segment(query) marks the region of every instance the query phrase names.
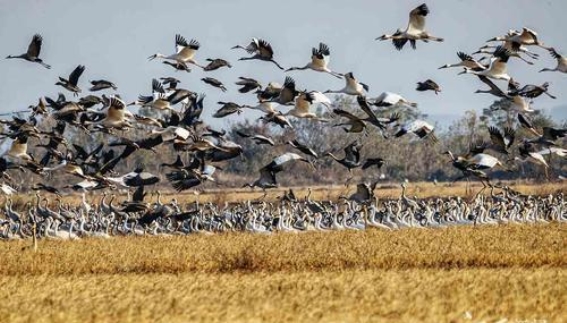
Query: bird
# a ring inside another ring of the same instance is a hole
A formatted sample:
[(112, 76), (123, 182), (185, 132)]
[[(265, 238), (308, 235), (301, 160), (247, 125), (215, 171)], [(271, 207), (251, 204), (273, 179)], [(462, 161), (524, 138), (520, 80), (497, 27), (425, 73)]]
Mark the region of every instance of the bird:
[(222, 82), (214, 78), (210, 77), (206, 77), (201, 79), (204, 83), (208, 84), (214, 87), (216, 87), (220, 89), (224, 92), (228, 91), (227, 90), (227, 89), (223, 84)]
[(206, 60), (210, 63), (204, 67), (203, 70), (206, 71), (211, 71), (216, 70), (222, 67), (225, 67), (232, 68), (232, 65), (227, 61), (223, 59), (217, 59), (208, 59)]
[(268, 112), (267, 114), (259, 118), (259, 119), (264, 121), (266, 123), (274, 123), (278, 125), (282, 128), (289, 127), (289, 128), (293, 128), (293, 127), (289, 120), (280, 112)]
[(239, 77), (239, 81), (235, 82), (235, 84), (241, 86), (241, 87), (238, 91), (241, 93), (247, 93), (254, 90), (263, 88), (262, 87), (262, 85), (256, 80), (252, 78), (243, 77)]
[(260, 176), (257, 180), (252, 183), (247, 183), (242, 187), (259, 187), (263, 189), (277, 187), (278, 185), (276, 178), (276, 174), (284, 170), (287, 165), (293, 161), (302, 161), (307, 163), (313, 166), (309, 160), (297, 154), (288, 152), (281, 155), (275, 158), (269, 163), (260, 169)]
[(381, 158), (367, 158), (363, 164), (362, 167), (363, 170), (370, 168), (370, 167), (375, 166), (379, 169), (383, 166), (384, 162), (385, 161)]
[(380, 107), (389, 107), (393, 106), (396, 107), (400, 105), (404, 105), (416, 108), (418, 105), (417, 103), (408, 101), (400, 95), (395, 93), (389, 92), (384, 92), (373, 100), (373, 105)]
[(222, 107), (215, 112), (212, 116), (212, 117), (217, 118), (222, 118), (232, 114), (236, 113), (240, 114), (242, 111), (242, 106), (239, 105), (233, 102), (224, 102), (220, 101), (216, 103), (223, 105)]
[(346, 83), (345, 87), (339, 90), (328, 90), (322, 93), (341, 93), (351, 95), (364, 95), (364, 91), (369, 92), (369, 86), (364, 83), (358, 81), (354, 76), (353, 72), (349, 72), (343, 75)]
[(303, 153), (307, 155), (309, 155), (315, 158), (318, 158), (318, 154), (312, 149), (300, 143), (299, 142), (297, 139), (293, 139), (295, 140), (289, 141), (286, 143)]
[(458, 54), (457, 55), (461, 61), (457, 63), (450, 64), (446, 64), (438, 68), (441, 69), (456, 67), (465, 67), (474, 70), (478, 71), (486, 69), (487, 67), (478, 61), (476, 60), (470, 55), (460, 51), (456, 53)]
[(467, 67), (464, 67), (464, 71), (458, 74), (464, 74), (466, 73), (483, 76), (494, 79), (500, 80), (504, 80), (508, 81), (512, 78), (507, 74), (507, 63), (510, 56), (510, 52), (502, 47), (498, 47), (495, 51), (491, 59), (489, 67), (486, 69), (478, 71), (471, 69)]
[(330, 152), (328, 152), (324, 155), (330, 157), (345, 167), (346, 167), (349, 172), (353, 169), (361, 166), (360, 151), (362, 145), (355, 141), (343, 148), (345, 154), (344, 157), (340, 159)]
[(425, 28), (426, 17), (429, 13), (429, 9), (427, 5), (423, 3), (411, 11), (409, 15), (409, 22), (404, 32), (398, 29), (396, 33), (390, 35), (386, 34), (376, 38), (375, 40), (391, 40), (397, 50), (402, 50), (409, 39), (412, 49), (416, 49), (416, 41), (419, 40), (426, 42), (430, 41), (443, 42), (443, 38), (433, 36), (426, 31)]
[(43, 60), (39, 58), (43, 41), (43, 37), (39, 34), (35, 34), (32, 39), (29, 45), (26, 53), (19, 55), (15, 56), (11, 55), (7, 56), (6, 59), (16, 59), (14, 58), (23, 59), (32, 62), (37, 63), (50, 70), (51, 66), (43, 62)]
[(497, 127), (489, 127), (488, 130), (492, 144), (489, 148), (491, 148), (497, 152), (505, 154), (509, 154), (509, 148), (513, 145), (515, 138), (515, 131), (509, 127), (505, 127), (503, 134)]
[(545, 49), (550, 49), (538, 40), (538, 36), (536, 32), (528, 28), (524, 27), (521, 32), (514, 30), (510, 30), (510, 32), (504, 36), (495, 37), (488, 40), (487, 42), (499, 41), (503, 41), (512, 42), (522, 45), (533, 45), (538, 46)]
[(118, 184), (124, 187), (131, 187), (146, 186), (155, 184), (160, 181), (159, 177), (147, 172), (143, 172), (143, 167), (139, 165), (133, 171), (119, 177), (99, 177), (103, 180), (114, 184)]
[(350, 126), (347, 128), (343, 127), (343, 131), (350, 133), (360, 133), (364, 131), (366, 127), (365, 122), (360, 118), (345, 110), (335, 108), (332, 112), (336, 114), (349, 120), (347, 122), (341, 123), (334, 125), (335, 127), (344, 126)]
[(557, 64), (555, 68), (551, 69), (552, 68), (544, 68), (539, 71), (540, 72), (551, 72), (555, 71), (563, 73), (567, 73), (567, 58), (558, 53), (554, 48), (549, 48), (549, 52), (552, 57), (557, 60)]
[(430, 79), (425, 80), (427, 81), (421, 82), (419, 82), (418, 81), (416, 90), (419, 91), (426, 91), (430, 90), (435, 92), (435, 94), (437, 94), (442, 91), (441, 90), (440, 86), (437, 83)]
[(243, 57), (238, 60), (259, 60), (272, 62), (275, 65), (281, 70), (285, 70), (278, 62), (274, 60), (273, 55), (274, 57), (274, 52), (270, 43), (262, 39), (252, 38), (252, 40), (246, 47), (239, 45), (233, 46), (232, 49), (236, 49), (238, 48), (243, 49), (254, 56), (248, 57)]
[(296, 98), (300, 92), (296, 90), (296, 84), (294, 79), (288, 76), (286, 76), (283, 87), (278, 90), (278, 95), (270, 100), (268, 101), (278, 103), (282, 105), (286, 105), (294, 103)]
[(85, 65), (78, 65), (69, 76), (68, 80), (59, 76), (59, 81), (54, 85), (59, 85), (63, 87), (71, 92), (76, 96), (80, 93), (81, 93), (81, 89), (78, 86), (78, 81), (85, 69)]
[(242, 131), (238, 130), (236, 130), (236, 134), (241, 137), (244, 138), (250, 138), (258, 145), (266, 144), (274, 147), (275, 143), (271, 138), (261, 135), (256, 134), (254, 135), (248, 134)]
[[(176, 53), (168, 56), (163, 55), (165, 54), (157, 53), (151, 56), (147, 59), (152, 60), (159, 58), (165, 60), (173, 61), (172, 64), (169, 64), (179, 69), (187, 70), (187, 63), (203, 68), (194, 58), (197, 52), (200, 47), (200, 43), (196, 40), (192, 39), (188, 42), (182, 35), (178, 34), (175, 37)], [(177, 64), (174, 66), (173, 64)]]
[(421, 139), (428, 139), (434, 143), (438, 142), (438, 140), (434, 133), (434, 127), (427, 122), (423, 120), (417, 119), (409, 122), (401, 126), (399, 130), (395, 133), (394, 137), (401, 137), (407, 133), (411, 133), (420, 138)]
[(328, 66), (330, 59), (330, 50), (328, 46), (323, 43), (319, 43), (319, 48), (312, 48), (312, 52), (311, 61), (302, 67), (291, 67), (284, 71), (304, 70), (309, 69), (320, 72), (327, 73), (338, 78), (342, 78), (343, 75), (335, 72), (329, 69)]
[(548, 96), (553, 99), (556, 99), (557, 97), (553, 95), (548, 92), (549, 84), (549, 82), (545, 82), (541, 85), (537, 85), (529, 84), (525, 85), (520, 89), (516, 89), (512, 91), (514, 95), (515, 94), (532, 99), (536, 98), (545, 93)]
[(105, 80), (94, 80), (90, 82), (92, 86), (89, 90), (90, 92), (99, 91), (104, 89), (108, 89), (110, 88), (114, 90), (117, 90), (117, 86), (113, 83), (109, 81)]
[(314, 92), (303, 92), (298, 95), (296, 99), (294, 108), (283, 114), (285, 116), (292, 116), (298, 118), (310, 119), (323, 122), (327, 122), (329, 120), (322, 118), (318, 117), (314, 112), (310, 112), (310, 108), (313, 104), (320, 103), (329, 106), (331, 101), (322, 93), (313, 91)]

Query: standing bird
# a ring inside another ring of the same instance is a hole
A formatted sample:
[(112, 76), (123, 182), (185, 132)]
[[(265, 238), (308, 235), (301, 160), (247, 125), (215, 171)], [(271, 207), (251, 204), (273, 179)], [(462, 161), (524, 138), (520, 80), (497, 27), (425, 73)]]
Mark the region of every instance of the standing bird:
[(557, 52), (554, 48), (550, 48), (549, 51), (552, 57), (556, 59), (557, 61), (557, 65), (554, 69), (546, 68), (545, 68), (539, 71), (541, 72), (552, 71), (555, 71), (563, 73), (567, 73), (567, 58), (564, 57)]
[(416, 49), (416, 41), (421, 40), (425, 42), (432, 41), (443, 42), (445, 39), (430, 35), (425, 29), (425, 18), (429, 13), (429, 9), (425, 3), (424, 3), (411, 11), (409, 15), (409, 22), (405, 31), (398, 30), (392, 35), (385, 34), (375, 39), (376, 40), (391, 40), (397, 50), (401, 50), (409, 39), (412, 49)]
[(59, 77), (59, 81), (54, 85), (59, 85), (70, 91), (74, 93), (76, 97), (80, 92), (81, 94), (81, 90), (78, 86), (78, 82), (79, 78), (85, 70), (85, 66), (83, 65), (78, 65), (69, 76), (69, 78), (65, 79), (61, 77)]
[(342, 93), (350, 95), (364, 95), (364, 91), (369, 91), (369, 86), (364, 83), (358, 81), (354, 76), (352, 72), (350, 72), (343, 75), (346, 82), (345, 87), (340, 90), (328, 90), (322, 93)]
[(223, 92), (226, 92), (227, 90), (225, 86), (224, 86), (222, 82), (214, 78), (210, 77), (200, 79), (205, 83), (208, 84), (214, 87), (220, 88)]
[(292, 67), (286, 70), (287, 71), (299, 70), (303, 70), (310, 69), (316, 71), (330, 74), (338, 78), (342, 78), (342, 74), (334, 72), (328, 68), (328, 66), (330, 59), (330, 51), (328, 46), (324, 43), (320, 43), (318, 48), (312, 48), (312, 52), (311, 61), (302, 67)]
[(210, 63), (202, 69), (205, 71), (211, 71), (216, 70), (222, 67), (226, 67), (230, 68), (232, 67), (230, 63), (227, 61), (223, 59), (207, 59)]
[(40, 64), (46, 68), (50, 70), (51, 66), (43, 62), (43, 60), (39, 58), (40, 53), (43, 39), (41, 35), (35, 34), (32, 39), (29, 45), (26, 53), (16, 56), (10, 55), (5, 58), (10, 59), (17, 58)]
[(89, 90), (89, 91), (93, 92), (111, 88), (116, 91), (117, 90), (117, 86), (113, 83), (109, 81), (105, 80), (94, 80), (90, 82), (92, 86)]
[(430, 90), (435, 92), (436, 96), (440, 91), (441, 93), (441, 89), (440, 87), (437, 83), (430, 79), (425, 80), (427, 81), (421, 82), (419, 82), (418, 81), (416, 90), (421, 92)]
[(182, 36), (179, 34), (177, 34), (175, 39), (176, 45), (176, 53), (168, 56), (160, 53), (157, 53), (149, 57), (149, 60), (152, 60), (156, 58), (160, 58), (164, 60), (175, 61), (177, 66), (181, 66), (181, 68), (175, 66), (169, 63), (177, 69), (187, 69), (187, 63), (195, 65), (199, 67), (204, 68), (204, 67), (198, 64), (194, 59), (195, 55), (197, 51), (200, 47), (200, 43), (194, 39), (189, 42)]
[(243, 57), (238, 60), (256, 60), (269, 61), (275, 64), (279, 69), (284, 70), (284, 68), (277, 62), (273, 58), (274, 53), (272, 48), (270, 44), (266, 41), (261, 39), (252, 38), (252, 40), (246, 47), (239, 45), (232, 47), (232, 49), (240, 48), (246, 50), (250, 54), (254, 55), (250, 57)]

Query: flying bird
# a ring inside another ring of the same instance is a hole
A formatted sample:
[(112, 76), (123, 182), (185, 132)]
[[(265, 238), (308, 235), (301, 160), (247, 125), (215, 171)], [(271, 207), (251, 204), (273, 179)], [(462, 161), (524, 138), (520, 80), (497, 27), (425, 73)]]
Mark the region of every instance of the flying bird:
[(14, 56), (10, 55), (5, 58), (10, 59), (15, 59), (13, 58), (23, 59), (32, 62), (37, 63), (50, 70), (51, 66), (43, 62), (39, 57), (41, 50), (43, 39), (41, 35), (35, 34), (32, 39), (29, 45), (26, 53), (19, 55)]

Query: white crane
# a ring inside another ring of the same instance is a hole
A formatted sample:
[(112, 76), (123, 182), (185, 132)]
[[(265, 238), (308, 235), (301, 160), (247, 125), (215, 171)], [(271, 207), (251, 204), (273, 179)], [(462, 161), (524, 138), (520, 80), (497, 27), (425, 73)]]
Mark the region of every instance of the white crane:
[(175, 38), (176, 48), (176, 53), (168, 56), (160, 53), (157, 53), (149, 57), (149, 61), (158, 58), (165, 60), (175, 61), (178, 65), (185, 66), (189, 63), (197, 66), (203, 68), (194, 58), (197, 52), (200, 47), (200, 43), (196, 40), (192, 39), (189, 43), (185, 38), (178, 33)]
[(331, 102), (325, 95), (319, 92), (313, 91), (311, 92), (303, 92), (296, 97), (294, 108), (285, 113), (284, 116), (293, 116), (297, 118), (304, 118), (311, 119), (323, 122), (327, 122), (327, 119), (320, 118), (314, 113), (309, 111), (313, 104), (320, 103), (328, 107), (330, 106)]
[(302, 70), (309, 69), (320, 72), (327, 73), (341, 79), (342, 74), (334, 72), (327, 67), (330, 61), (330, 50), (328, 46), (324, 43), (320, 43), (318, 48), (312, 48), (312, 52), (311, 61), (302, 67), (291, 67), (285, 71)]
[(384, 92), (373, 100), (373, 105), (380, 107), (390, 107), (392, 106), (397, 107), (401, 105), (405, 105), (411, 107), (417, 107), (418, 105), (417, 103), (409, 101), (400, 95), (395, 93), (389, 92)]
[(425, 28), (426, 17), (429, 13), (429, 7), (424, 3), (410, 11), (408, 25), (404, 31), (398, 30), (392, 35), (385, 34), (375, 39), (376, 40), (391, 40), (397, 50), (401, 50), (407, 42), (409, 40), (412, 47), (414, 50), (416, 47), (416, 41), (419, 40), (426, 42), (430, 41), (443, 42), (443, 38), (433, 36), (426, 31)]
[(510, 52), (502, 47), (498, 47), (494, 53), (488, 68), (480, 71), (476, 71), (472, 69), (465, 67), (463, 72), (458, 74), (472, 74), (480, 76), (484, 76), (489, 78), (508, 81), (512, 78), (507, 74), (507, 63), (510, 56)]
[(418, 119), (409, 122), (404, 125), (403, 124), (395, 135), (395, 137), (401, 137), (407, 133), (411, 133), (418, 137), (422, 139), (426, 139), (430, 140), (434, 143), (438, 141), (434, 133), (434, 126), (427, 122), (423, 120)]
[(501, 41), (512, 42), (517, 43), (521, 45), (525, 45), (529, 46), (534, 45), (548, 50), (551, 49), (538, 40), (538, 36), (536, 32), (528, 28), (524, 27), (521, 32), (516, 30), (511, 30), (504, 36), (494, 37), (486, 42)]
[(364, 95), (364, 91), (369, 91), (369, 86), (364, 83), (358, 81), (355, 77), (352, 72), (350, 72), (343, 75), (346, 83), (345, 87), (339, 90), (328, 90), (322, 93), (341, 93), (351, 95), (357, 95), (355, 96)]

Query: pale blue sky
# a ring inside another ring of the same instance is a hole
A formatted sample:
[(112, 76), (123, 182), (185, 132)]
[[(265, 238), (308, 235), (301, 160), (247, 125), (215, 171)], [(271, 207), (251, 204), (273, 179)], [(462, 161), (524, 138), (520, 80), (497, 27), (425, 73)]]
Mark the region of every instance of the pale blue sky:
[[(429, 114), (459, 114), (468, 109), (481, 110), (493, 101), (493, 96), (473, 94), (476, 89), (485, 86), (471, 75), (456, 76), (460, 70), (437, 70), (441, 65), (458, 61), (455, 52), (460, 51), (473, 52), (489, 38), (526, 26), (537, 31), (542, 41), (567, 55), (567, 44), (564, 32), (567, 28), (567, 1), (500, 0), (496, 1), (426, 1), (431, 11), (427, 24), (430, 33), (447, 39), (444, 43), (419, 43), (416, 51), (407, 48), (398, 53), (390, 43), (374, 41), (377, 36), (407, 26), (408, 12), (422, 1), (282, 1), (274, 2), (262, 0), (244, 1), (225, 0), (219, 1), (78, 1), (0, 0), (0, 37), (2, 44), (0, 56), (24, 53), (33, 33), (41, 33), (45, 39), (41, 57), (54, 68), (48, 70), (38, 65), (18, 60), (0, 60), (0, 72), (3, 82), (0, 88), (0, 112), (24, 109), (43, 95), (55, 96), (60, 91), (71, 97), (65, 90), (54, 85), (59, 75), (66, 77), (79, 63), (87, 66), (80, 83), (85, 95), (89, 80), (103, 78), (111, 80), (118, 85), (120, 94), (129, 102), (140, 94), (149, 93), (152, 77), (175, 76), (182, 80), (182, 87), (207, 94), (205, 116), (209, 115), (219, 107), (215, 102), (229, 100), (244, 104), (254, 104), (255, 96), (238, 94), (234, 83), (239, 76), (254, 77), (264, 83), (271, 81), (283, 82), (286, 74), (270, 63), (254, 61), (242, 62), (236, 61), (246, 53), (229, 49), (235, 44), (245, 44), (253, 37), (264, 38), (273, 44), (276, 59), (285, 67), (304, 65), (309, 60), (311, 48), (321, 42), (327, 43), (331, 50), (331, 68), (339, 72), (352, 71), (362, 81), (370, 85), (370, 98), (384, 91), (398, 92), (410, 100), (419, 102), (421, 110)], [(195, 59), (204, 63), (206, 58), (225, 58), (233, 64), (233, 68), (206, 73), (198, 69), (189, 74), (174, 71), (158, 61), (148, 62), (147, 57), (157, 52), (168, 54), (174, 52), (174, 37), (176, 33), (198, 40), (202, 45)], [(555, 101), (543, 96), (536, 101), (534, 108), (550, 108), (567, 104), (567, 99), (562, 90), (567, 88), (567, 74), (537, 73), (542, 67), (555, 67), (555, 62), (544, 50), (533, 47), (542, 56), (533, 67), (514, 59), (509, 65), (509, 72), (518, 82), (539, 84), (547, 80), (551, 82), (551, 92), (559, 97)], [(329, 75), (308, 71), (286, 73), (295, 78), (299, 88), (321, 90), (342, 88), (345, 82)], [(428, 78), (436, 81), (444, 88), (441, 94), (415, 92), (415, 83)], [(203, 76), (212, 76), (224, 82), (230, 91), (224, 93), (201, 82)]]

